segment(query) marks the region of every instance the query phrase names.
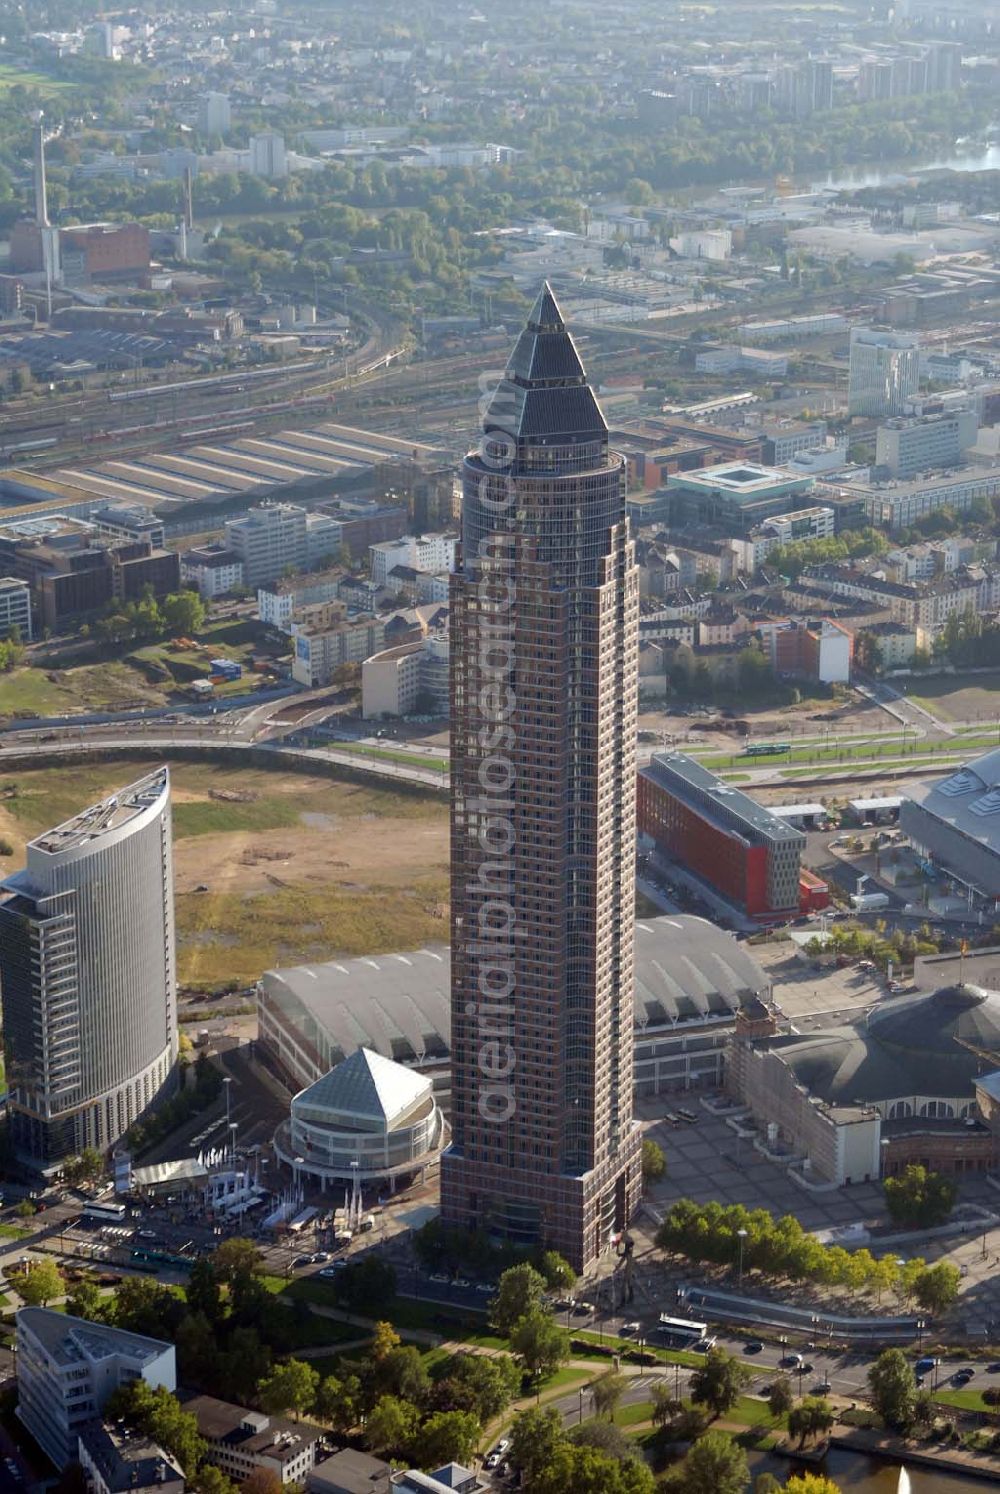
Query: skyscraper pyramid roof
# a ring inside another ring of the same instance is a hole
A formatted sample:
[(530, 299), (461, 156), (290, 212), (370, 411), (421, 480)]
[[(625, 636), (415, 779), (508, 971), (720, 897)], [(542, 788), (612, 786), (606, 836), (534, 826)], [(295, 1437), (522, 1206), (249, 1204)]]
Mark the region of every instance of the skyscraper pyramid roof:
[(534, 442), (543, 435), (572, 443), (603, 440), (608, 432), (574, 342), (565, 324), (551, 287), (545, 281), (514, 348), (503, 377), (492, 397), (485, 421), (485, 431), (502, 430), (520, 441)]

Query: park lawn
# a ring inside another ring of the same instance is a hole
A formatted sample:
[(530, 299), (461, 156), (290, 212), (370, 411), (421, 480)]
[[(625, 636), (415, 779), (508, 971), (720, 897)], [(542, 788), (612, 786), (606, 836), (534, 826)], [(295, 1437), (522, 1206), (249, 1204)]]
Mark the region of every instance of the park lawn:
[(317, 1348), (344, 1342), (354, 1341), (365, 1336), (365, 1330), (354, 1325), (343, 1323), (311, 1313), (298, 1313), (295, 1308), (280, 1304), (274, 1304), (285, 1326), (290, 1352), (294, 1354), (295, 1350), (305, 1348)]
[(962, 1389), (933, 1391), (933, 1400), (937, 1403), (956, 1407), (961, 1409), (981, 1412), (991, 1410), (984, 1401), (980, 1390)]
[(8, 1222), (4, 1222), (0, 1224), (0, 1238), (15, 1240), (22, 1240), (35, 1232), (33, 1230), (22, 1225)]
[(563, 1367), (539, 1382), (537, 1389), (544, 1394), (557, 1389), (570, 1388), (591, 1380), (592, 1376), (588, 1371), (582, 1369), (570, 1367)]
[(653, 1411), (653, 1401), (643, 1401), (628, 1404), (617, 1409), (613, 1418), (615, 1424), (623, 1428), (634, 1426), (650, 1421)]

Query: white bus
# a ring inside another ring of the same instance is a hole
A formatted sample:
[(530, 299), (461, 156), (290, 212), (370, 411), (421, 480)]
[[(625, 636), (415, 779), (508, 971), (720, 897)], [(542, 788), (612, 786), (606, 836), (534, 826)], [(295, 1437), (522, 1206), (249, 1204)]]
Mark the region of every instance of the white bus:
[(666, 1341), (669, 1346), (680, 1348), (691, 1348), (705, 1338), (708, 1332), (707, 1323), (670, 1317), (666, 1314), (661, 1314), (656, 1330), (657, 1335)]
[(124, 1203), (108, 1201), (106, 1202), (93, 1202), (86, 1204), (83, 1210), (83, 1218), (102, 1223), (123, 1223), (128, 1215)]

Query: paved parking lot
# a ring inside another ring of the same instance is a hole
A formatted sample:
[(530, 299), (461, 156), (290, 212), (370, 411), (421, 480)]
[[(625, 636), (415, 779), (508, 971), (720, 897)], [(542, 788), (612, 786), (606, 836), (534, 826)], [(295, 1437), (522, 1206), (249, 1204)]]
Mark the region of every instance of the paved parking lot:
[[(884, 1215), (881, 1190), (877, 1185), (857, 1185), (821, 1194), (813, 1194), (792, 1181), (784, 1168), (757, 1153), (749, 1139), (740, 1140), (724, 1120), (703, 1111), (695, 1096), (687, 1096), (683, 1103), (699, 1117), (694, 1124), (673, 1124), (659, 1118), (643, 1133), (660, 1143), (667, 1158), (668, 1175), (650, 1190), (649, 1198), (659, 1212), (685, 1196), (703, 1204), (715, 1200), (723, 1205), (742, 1204), (751, 1209), (763, 1207), (775, 1215), (794, 1214), (808, 1230), (836, 1227), (859, 1219), (870, 1220)], [(640, 1102), (639, 1114), (651, 1118), (670, 1104), (666, 1096)]]

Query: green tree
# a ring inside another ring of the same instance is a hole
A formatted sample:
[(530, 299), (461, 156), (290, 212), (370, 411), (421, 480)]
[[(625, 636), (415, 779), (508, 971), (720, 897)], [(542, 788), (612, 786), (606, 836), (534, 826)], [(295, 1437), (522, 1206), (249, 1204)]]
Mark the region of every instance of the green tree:
[(833, 1424), (835, 1418), (829, 1403), (823, 1399), (812, 1397), (804, 1397), (802, 1401), (788, 1413), (788, 1435), (799, 1438), (799, 1445), (803, 1446), (807, 1438), (825, 1435)]
[(150, 1277), (135, 1275), (123, 1277), (115, 1293), (113, 1315), (115, 1325), (128, 1331), (151, 1337), (172, 1340), (184, 1313), (182, 1301), (165, 1285)]
[(678, 1469), (674, 1485), (679, 1494), (744, 1494), (749, 1478), (749, 1471), (746, 1454), (726, 1433), (712, 1430), (707, 1432), (694, 1443)]
[(430, 1388), (430, 1378), (420, 1351), (413, 1345), (400, 1345), (363, 1366), (361, 1378), (366, 1404), (371, 1405), (386, 1394), (420, 1406), (427, 1400)]
[(541, 1378), (554, 1372), (569, 1357), (570, 1341), (568, 1332), (556, 1324), (551, 1314), (536, 1308), (518, 1321), (510, 1337), (511, 1347), (522, 1363), (527, 1374), (533, 1379)]
[(690, 1391), (692, 1400), (708, 1407), (714, 1416), (722, 1415), (733, 1407), (751, 1378), (751, 1373), (745, 1365), (718, 1346), (709, 1351), (700, 1367), (694, 1370), (690, 1378)]
[(293, 1410), (297, 1421), (301, 1414), (308, 1411), (314, 1403), (320, 1380), (320, 1374), (307, 1362), (292, 1358), (273, 1367), (270, 1373), (261, 1383), (258, 1389), (259, 1398), (262, 1409), (268, 1413), (281, 1415)]
[(753, 1486), (753, 1494), (781, 1494), (782, 1486), (774, 1475), (769, 1472), (763, 1472), (755, 1478)]
[(543, 1469), (551, 1463), (558, 1447), (564, 1439), (560, 1415), (553, 1407), (544, 1410), (532, 1407), (517, 1414), (511, 1424), (508, 1460), (523, 1476), (523, 1480), (530, 1489)]
[(253, 1242), (241, 1237), (235, 1236), (222, 1242), (216, 1249), (211, 1258), (218, 1279), (232, 1289), (242, 1278), (262, 1275), (264, 1270), (263, 1256)]
[(768, 1394), (768, 1405), (771, 1416), (776, 1419), (788, 1414), (794, 1403), (794, 1394), (791, 1379), (786, 1375), (779, 1375), (773, 1383)]
[(808, 1472), (792, 1475), (785, 1487), (788, 1494), (841, 1494), (840, 1486), (824, 1475)]
[(546, 1290), (546, 1279), (530, 1264), (524, 1263), (505, 1270), (500, 1277), (496, 1296), (490, 1301), (490, 1323), (498, 1335), (510, 1338), (518, 1322), (533, 1313), (541, 1311), (543, 1298)]
[(482, 1429), (478, 1419), (472, 1412), (454, 1411), (438, 1411), (429, 1416), (420, 1428), (411, 1446), (411, 1455), (420, 1467), (437, 1467), (452, 1461), (466, 1464), (470, 1462)]
[(538, 1268), (545, 1281), (546, 1286), (551, 1290), (569, 1290), (575, 1285), (577, 1278), (576, 1273), (566, 1259), (559, 1253), (554, 1250), (547, 1250), (542, 1253), (538, 1262)]
[(202, 1463), (195, 1474), (191, 1485), (197, 1494), (237, 1494), (237, 1486), (215, 1465), (206, 1461)]
[(197, 635), (204, 627), (206, 612), (204, 604), (196, 591), (186, 589), (166, 596), (162, 604), (162, 621), (168, 631), (175, 636), (188, 636)]
[(416, 1407), (395, 1397), (385, 1395), (375, 1405), (365, 1422), (363, 1437), (366, 1448), (376, 1456), (402, 1456), (412, 1444), (419, 1425), (419, 1413)]
[(920, 1273), (914, 1285), (914, 1296), (921, 1307), (934, 1314), (944, 1313), (953, 1305), (958, 1295), (961, 1277), (959, 1268), (949, 1261), (941, 1261), (934, 1266), (927, 1268)]
[(951, 1215), (957, 1196), (957, 1187), (952, 1179), (939, 1173), (931, 1172), (919, 1164), (909, 1164), (899, 1175), (887, 1178), (883, 1186), (887, 1205), (894, 1223), (920, 1228), (930, 1228), (944, 1223)]
[(448, 1361), (445, 1374), (435, 1387), (434, 1400), (436, 1409), (473, 1411), (484, 1424), (500, 1415), (519, 1392), (521, 1381), (521, 1371), (513, 1359), (507, 1354), (490, 1355), (459, 1353)]
[(643, 1177), (647, 1182), (656, 1181), (663, 1177), (666, 1171), (666, 1159), (662, 1148), (651, 1138), (643, 1139), (641, 1156)]
[(29, 1306), (45, 1306), (55, 1298), (62, 1296), (65, 1291), (65, 1281), (54, 1259), (48, 1256), (30, 1261), (26, 1270), (13, 1276), (13, 1285), (25, 1304)]
[(318, 1389), (315, 1404), (315, 1413), (320, 1419), (329, 1423), (334, 1431), (343, 1436), (348, 1435), (357, 1424), (360, 1414), (361, 1385), (358, 1377), (352, 1374), (340, 1376), (330, 1375), (323, 1379)]
[(347, 1266), (337, 1274), (334, 1286), (338, 1301), (348, 1309), (369, 1307), (373, 1302), (383, 1306), (392, 1302), (396, 1291), (396, 1273), (391, 1264), (374, 1255), (370, 1255)]
[(257, 1329), (243, 1323), (230, 1330), (224, 1351), (219, 1356), (218, 1372), (221, 1394), (233, 1400), (244, 1401), (251, 1397), (260, 1381), (266, 1376), (270, 1367), (271, 1356)]
[(900, 1349), (890, 1348), (883, 1351), (867, 1373), (873, 1408), (891, 1429), (903, 1430), (909, 1426), (914, 1412), (916, 1389), (915, 1373), (911, 1363)]
[(96, 1148), (88, 1146), (77, 1156), (66, 1161), (63, 1166), (64, 1181), (72, 1187), (84, 1182), (97, 1181), (104, 1177), (106, 1170), (105, 1159)]
[(652, 1386), (652, 1403), (651, 1420), (655, 1426), (662, 1427), (669, 1425), (683, 1411), (683, 1402), (675, 1396), (670, 1386), (659, 1381)]
[(189, 1311), (193, 1313), (202, 1313), (210, 1323), (217, 1324), (222, 1316), (222, 1308), (219, 1281), (216, 1269), (211, 1259), (203, 1257), (195, 1261), (189, 1274), (185, 1291), (185, 1295)]
[(591, 1391), (595, 1416), (606, 1416), (609, 1421), (613, 1421), (616, 1409), (627, 1388), (627, 1378), (618, 1371), (610, 1370), (601, 1375), (591, 1386)]
[(96, 1322), (102, 1320), (105, 1307), (105, 1300), (95, 1282), (90, 1277), (82, 1277), (70, 1285), (67, 1293), (66, 1310), (69, 1315)]
[(193, 1312), (188, 1310), (176, 1328), (175, 1341), (180, 1372), (183, 1379), (205, 1385), (215, 1385), (218, 1380), (219, 1349), (217, 1329), (201, 1311)]
[(108, 1419), (123, 1419), (129, 1425), (149, 1437), (177, 1458), (186, 1476), (193, 1476), (208, 1448), (198, 1432), (196, 1417), (184, 1412), (177, 1398), (163, 1386), (152, 1387), (140, 1378), (128, 1382), (113, 1393), (105, 1408)]

